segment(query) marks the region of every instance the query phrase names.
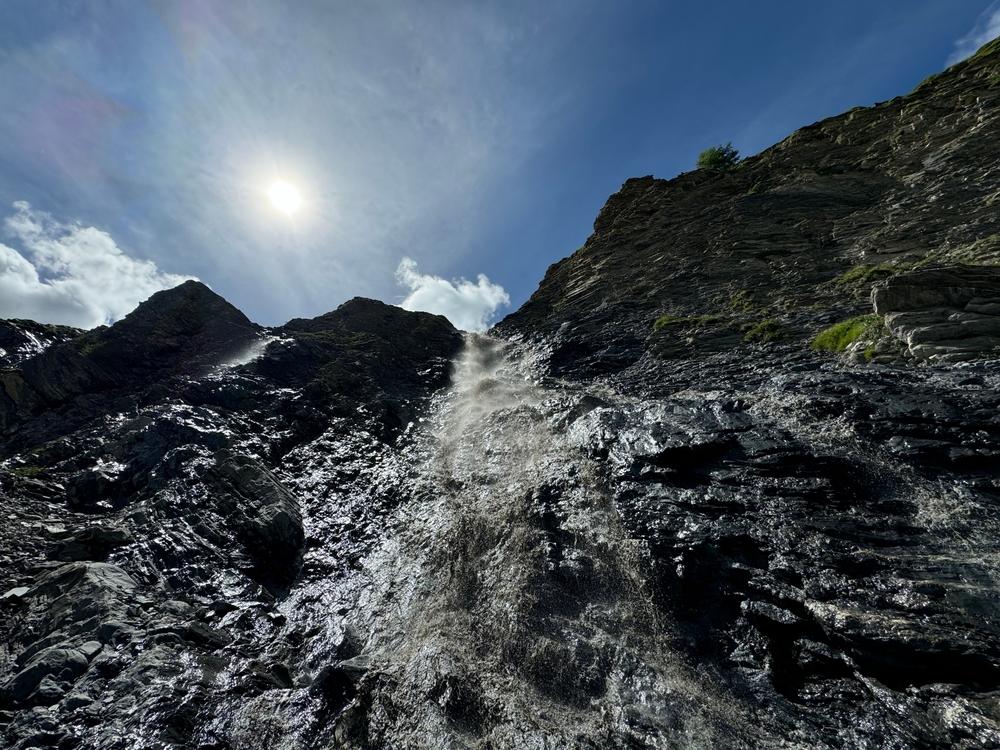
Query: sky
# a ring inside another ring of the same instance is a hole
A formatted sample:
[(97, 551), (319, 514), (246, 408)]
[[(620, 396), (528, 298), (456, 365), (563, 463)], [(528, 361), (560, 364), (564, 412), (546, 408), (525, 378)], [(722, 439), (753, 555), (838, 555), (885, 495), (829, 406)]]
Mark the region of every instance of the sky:
[[(1000, 34), (1000, 0), (839, 0), (835, 3), (717, 0), (390, 1), (174, 0), (4, 0), (0, 5), (0, 315), (90, 327), (115, 321), (155, 291), (197, 277), (263, 325), (323, 314), (356, 295), (447, 315), (460, 328), (480, 330), (526, 301), (550, 265), (582, 245), (602, 204), (630, 176), (670, 177), (688, 170), (705, 147), (731, 141), (745, 156), (764, 149), (804, 125), (856, 106), (891, 99)], [(268, 199), (279, 179), (299, 193), (302, 207), (287, 216)]]

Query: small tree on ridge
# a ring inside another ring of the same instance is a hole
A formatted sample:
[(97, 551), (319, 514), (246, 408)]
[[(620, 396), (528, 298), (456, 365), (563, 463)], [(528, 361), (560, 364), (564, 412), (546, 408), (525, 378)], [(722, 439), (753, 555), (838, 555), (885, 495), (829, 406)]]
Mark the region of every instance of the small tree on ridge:
[(723, 145), (711, 147), (701, 152), (697, 161), (697, 167), (700, 169), (707, 169), (715, 171), (726, 171), (736, 166), (740, 160), (739, 151), (730, 143)]

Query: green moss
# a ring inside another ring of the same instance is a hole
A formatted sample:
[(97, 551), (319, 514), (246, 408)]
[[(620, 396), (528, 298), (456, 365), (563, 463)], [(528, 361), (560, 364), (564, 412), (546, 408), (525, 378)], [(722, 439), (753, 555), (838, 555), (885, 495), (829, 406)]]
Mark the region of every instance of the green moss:
[(779, 321), (775, 319), (765, 319), (749, 327), (744, 334), (743, 341), (749, 343), (768, 343), (779, 340), (784, 337), (785, 332), (783, 327)]
[(811, 342), (811, 348), (817, 351), (827, 351), (837, 353), (845, 351), (849, 345), (881, 324), (881, 316), (874, 314), (869, 314), (852, 318), (833, 325), (820, 332)]
[(716, 315), (680, 316), (668, 314), (656, 319), (653, 324), (653, 331), (659, 331), (665, 328), (675, 326), (682, 327), (700, 327), (712, 324), (720, 320), (722, 316)]
[(901, 271), (909, 268), (909, 264), (895, 264), (883, 263), (878, 265), (860, 264), (849, 269), (835, 278), (832, 282), (838, 286), (853, 286), (866, 285), (892, 276)]
[(754, 302), (750, 293), (745, 290), (739, 290), (731, 295), (728, 301), (728, 307), (736, 311), (747, 312), (754, 308)]
[(40, 467), (34, 466), (20, 466), (9, 469), (10, 473), (21, 478), (34, 478), (41, 474), (44, 470)]
[(926, 259), (928, 263), (932, 262), (951, 263), (958, 262), (973, 265), (995, 265), (1000, 264), (1000, 234), (993, 234), (979, 239), (967, 245), (946, 249), (938, 249), (927, 254)]
[(967, 59), (967, 62), (971, 62), (988, 56), (995, 53), (1000, 53), (1000, 37), (985, 44), (973, 55)]
[(873, 359), (876, 353), (876, 344), (871, 344), (864, 349), (863, 355), (864, 359), (869, 362)]

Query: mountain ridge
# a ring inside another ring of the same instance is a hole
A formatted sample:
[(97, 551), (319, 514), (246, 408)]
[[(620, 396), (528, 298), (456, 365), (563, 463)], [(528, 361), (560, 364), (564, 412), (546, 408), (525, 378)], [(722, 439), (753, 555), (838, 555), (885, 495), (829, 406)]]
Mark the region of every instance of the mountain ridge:
[[(554, 336), (554, 362), (600, 374), (621, 371), (650, 354), (680, 358), (738, 346), (751, 325), (773, 318), (789, 336), (804, 342), (831, 321), (816, 312), (843, 318), (869, 310), (865, 284), (836, 284), (839, 277), (870, 268), (892, 273), (922, 262), (1000, 264), (1000, 226), (988, 186), (995, 183), (996, 157), (976, 134), (998, 129), (996, 103), (1000, 93), (1000, 44), (995, 39), (970, 58), (925, 81), (908, 95), (825, 119), (803, 128), (730, 171), (695, 170), (666, 181), (650, 177), (632, 178), (603, 207), (583, 248), (549, 267), (538, 289), (521, 308), (494, 326), (498, 335)], [(679, 317), (716, 316), (712, 323), (699, 325), (692, 342), (683, 341), (692, 330), (677, 327), (654, 337), (653, 321), (665, 313)], [(770, 299), (755, 299), (755, 287), (769, 290)]]

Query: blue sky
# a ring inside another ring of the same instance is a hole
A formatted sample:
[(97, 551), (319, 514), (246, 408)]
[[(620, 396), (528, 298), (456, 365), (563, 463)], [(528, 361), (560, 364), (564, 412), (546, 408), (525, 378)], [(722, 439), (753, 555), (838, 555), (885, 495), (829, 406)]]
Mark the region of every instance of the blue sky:
[[(534, 2), (306, 2), (195, 0), (5, 0), (0, 6), (0, 217), (0, 317), (19, 315), (90, 325), (114, 319), (152, 291), (188, 276), (200, 278), (262, 324), (319, 314), (358, 294), (446, 313), (464, 327), (478, 327), (525, 301), (549, 265), (583, 244), (599, 208), (627, 177), (649, 174), (668, 178), (689, 169), (701, 148), (729, 140), (747, 155), (822, 117), (900, 95), (1000, 30), (1000, 4), (981, 0), (839, 0), (835, 3), (587, 0)], [(296, 184), (304, 198), (303, 210), (288, 218), (268, 204), (265, 190), (278, 177)]]

